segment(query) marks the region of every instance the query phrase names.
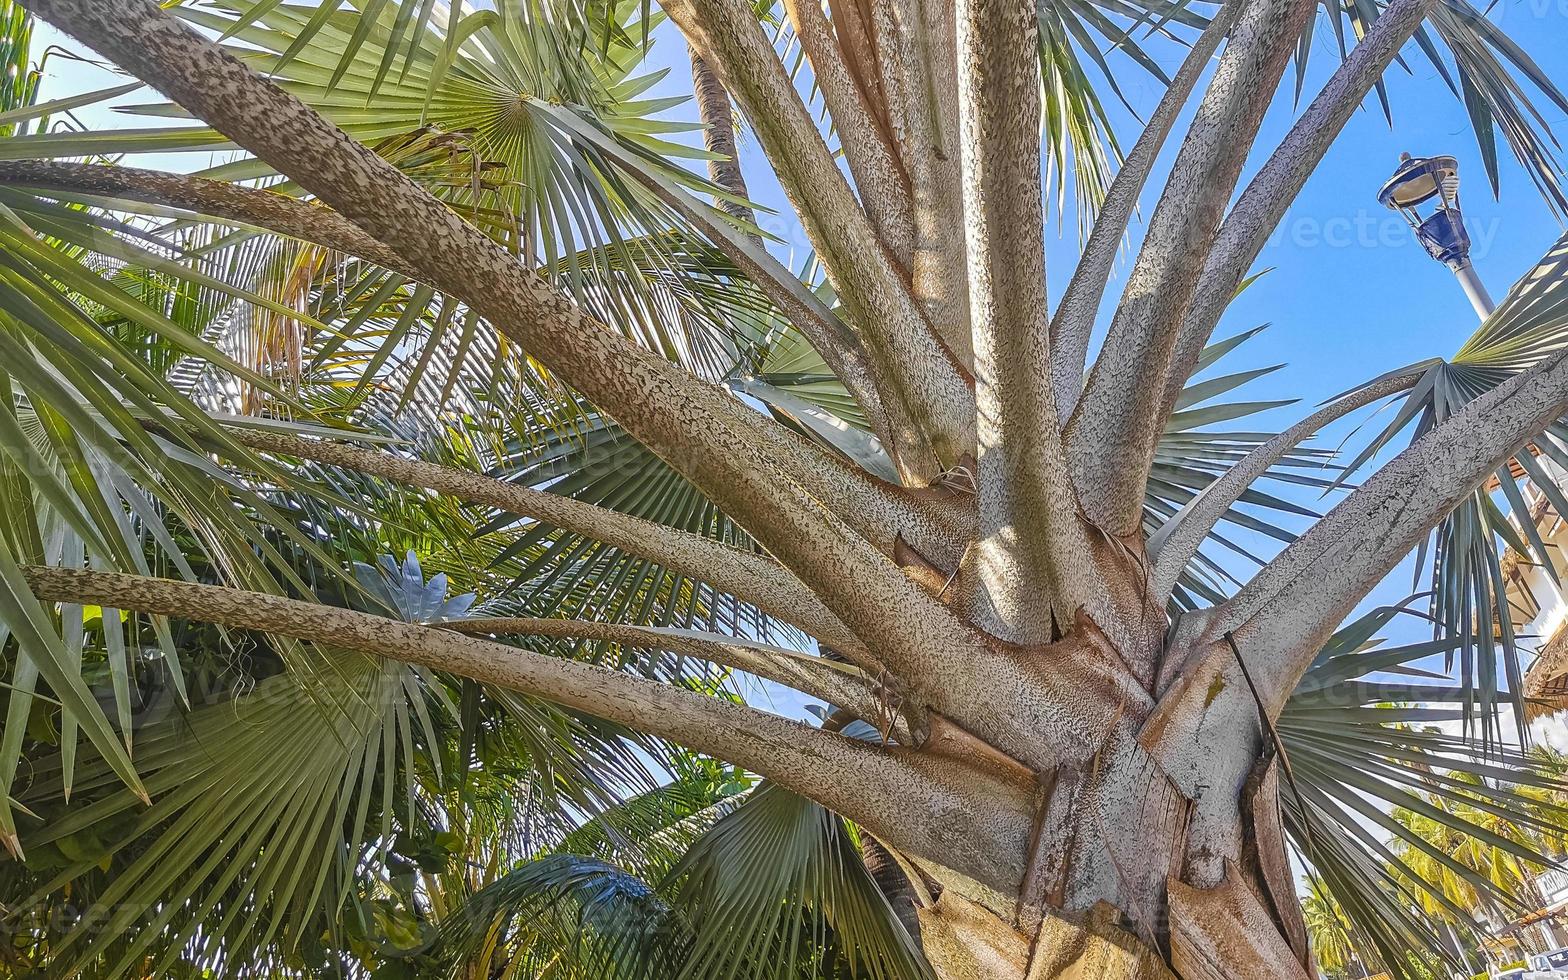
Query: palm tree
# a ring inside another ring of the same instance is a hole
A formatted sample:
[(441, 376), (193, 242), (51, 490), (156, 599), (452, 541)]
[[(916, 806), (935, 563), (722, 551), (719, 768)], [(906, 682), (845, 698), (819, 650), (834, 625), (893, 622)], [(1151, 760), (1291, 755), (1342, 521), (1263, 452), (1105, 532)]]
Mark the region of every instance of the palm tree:
[[(1550, 784), (1519, 755), (1485, 761), (1518, 655), (1500, 590), (1499, 544), (1545, 552), (1502, 512), (1522, 497), (1510, 474), (1567, 457), (1568, 353), (1561, 242), (1453, 358), (1400, 367), (1330, 402), (1279, 435), (1214, 428), (1277, 403), (1216, 401), (1263, 371), (1192, 380), (1249, 336), (1213, 337), (1267, 238), (1349, 117), (1409, 41), (1444, 69), (1488, 143), (1497, 124), (1552, 203), (1562, 203), (1548, 141), (1524, 84), (1568, 105), (1521, 50), (1466, 0), (1394, 0), (1335, 8), (1326, 23), (1359, 40), (1239, 195), (1240, 176), (1293, 56), (1311, 50), (1315, 0), (1232, 0), (1203, 15), (1182, 4), (812, 2), (537, 0), (472, 8), (417, 2), (31, 0), (32, 11), (174, 101), (135, 107), (175, 126), (33, 132), (0, 142), (0, 613), (9, 657), (0, 768), (7, 905), (27, 915), (26, 962), (99, 975), (417, 975), (436, 968), (517, 976), (698, 975), (1029, 977), (1307, 976), (1310, 953), (1286, 848), (1293, 842), (1391, 971), (1414, 976), (1408, 951), (1436, 944), (1366, 826), (1410, 799), (1437, 759), (1463, 754), (1506, 786), (1486, 805), (1526, 814), (1524, 788)], [(729, 170), (700, 177), (641, 64), (654, 35), (675, 29), (696, 52), (710, 121), (734, 97), (811, 241), (813, 261), (797, 276), (770, 253)], [(1339, 487), (1300, 469), (1322, 456), (1299, 445), (1323, 426), (1385, 398), (1401, 405), (1345, 477), (1397, 438), (1410, 443), (1321, 517), (1256, 485), (1266, 479)], [(1100, 39), (1158, 73), (1131, 31), (1195, 35), (1159, 106), (1120, 164), (1087, 62), (1115, 89)], [(1371, 639), (1397, 608), (1341, 623), (1397, 562), (1434, 539), (1433, 641), (1383, 651)], [(1090, 343), (1123, 236), (1184, 106), (1198, 101), (1099, 349)], [(1088, 236), (1061, 303), (1046, 303), (1043, 216), (1051, 173), (1061, 196), (1070, 175)], [(756, 677), (825, 705), (820, 726), (768, 712), (738, 677)], [(1387, 672), (1457, 651), (1457, 679), (1391, 698)], [(1219, 522), (1271, 533), (1284, 547), (1240, 576)], [(125, 166), (124, 154), (235, 153), (194, 175)], [(123, 87), (5, 111), (7, 126), (128, 94)], [(1450, 823), (1517, 858), (1535, 853), (1458, 812)], [(1475, 739), (1401, 729), (1436, 715), (1477, 723)], [(676, 791), (654, 831), (614, 826)], [(681, 848), (626, 846), (684, 828), (698, 836)], [(1315, 519), (1298, 537), (1269, 514)]]
[[(1429, 805), (1420, 812), (1396, 806), (1390, 816), (1409, 831), (1390, 846), (1401, 862), (1400, 873), (1417, 875), (1422, 882), (1420, 901), (1425, 915), (1454, 922), (1473, 932), (1476, 918), (1502, 923), (1542, 908), (1546, 901), (1537, 878), (1549, 865), (1525, 855), (1516, 844), (1543, 858), (1565, 852), (1560, 791), (1550, 786), (1522, 787), (1520, 793), (1525, 810), (1489, 807), (1486, 800), (1493, 788), (1475, 772), (1454, 771), (1448, 775), (1459, 794), (1440, 797), (1422, 793), (1421, 799)], [(1561, 764), (1535, 749), (1532, 762), (1545, 774)], [(1455, 825), (1454, 816), (1487, 832), (1481, 836), (1469, 833)], [(1471, 915), (1455, 920), (1450, 910), (1463, 909)]]
[(1352, 928), (1343, 911), (1326, 892), (1325, 887), (1319, 879), (1314, 877), (1309, 880), (1309, 890), (1301, 905), (1314, 961), (1321, 972), (1331, 977), (1346, 977), (1355, 975), (1354, 971), (1364, 974), (1351, 934)]

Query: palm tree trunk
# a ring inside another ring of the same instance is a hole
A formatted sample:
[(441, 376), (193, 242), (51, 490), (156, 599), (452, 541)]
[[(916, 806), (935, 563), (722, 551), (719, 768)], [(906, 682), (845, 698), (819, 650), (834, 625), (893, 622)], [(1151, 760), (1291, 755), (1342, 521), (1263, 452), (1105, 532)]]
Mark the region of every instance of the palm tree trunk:
[(1050, 918), (1033, 937), (1016, 929), (1004, 919), (971, 902), (944, 893), (934, 906), (920, 911), (924, 952), (939, 980), (1062, 980), (1082, 977), (1097, 980), (1177, 980), (1156, 950), (1114, 924), (1104, 908), (1071, 918)]
[[(735, 119), (729, 94), (708, 62), (694, 49), (688, 48), (696, 103), (703, 130), (705, 148), (716, 156), (707, 162), (709, 178), (733, 197), (748, 198), (749, 194), (739, 160), (735, 136)], [(743, 202), (718, 196), (716, 205), (745, 227), (755, 226), (754, 210)], [(749, 238), (760, 244), (760, 236), (748, 231)]]
[(1286, 855), (1278, 801), (1279, 769), (1270, 759), (1260, 759), (1237, 793), (1207, 793), (1208, 822), (1228, 808), (1236, 849), (1217, 858), (1223, 873), (1212, 887), (1200, 887), (1207, 861), (1193, 849), (1211, 844), (1194, 836), (1194, 808), (1184, 800), (1135, 737), (1115, 735), (1099, 753), (1076, 768), (1062, 767), (1037, 790), (1034, 834), (1025, 874), (1017, 887), (999, 893), (916, 856), (911, 860), (922, 881), (915, 895), (922, 945), (940, 980), (1047, 980), (1058, 977), (1115, 980), (1247, 980), (1258, 977), (1304, 980), (1312, 976), (1305, 929)]
[[(1224, 888), (1202, 892), (1173, 883), (1172, 894), (1183, 896), (1171, 912), (1172, 932), (1166, 939), (1139, 935), (1107, 901), (1077, 911), (1049, 914), (1032, 928), (948, 889), (919, 912), (921, 947), (939, 980), (1172, 980), (1250, 980), (1307, 980), (1315, 975), (1303, 954), (1291, 950), (1282, 932), (1271, 921), (1257, 917), (1258, 901), (1252, 886), (1237, 879)], [(1168, 958), (1161, 948), (1169, 945)]]

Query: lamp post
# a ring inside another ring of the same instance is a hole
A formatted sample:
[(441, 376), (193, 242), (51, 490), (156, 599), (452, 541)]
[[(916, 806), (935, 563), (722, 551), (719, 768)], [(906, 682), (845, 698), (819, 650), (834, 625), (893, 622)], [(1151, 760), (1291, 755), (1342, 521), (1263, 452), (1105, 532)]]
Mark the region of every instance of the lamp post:
[(1394, 174), (1379, 190), (1378, 199), (1382, 204), (1401, 213), (1414, 229), (1417, 239), (1433, 258), (1447, 265), (1453, 272), (1479, 316), (1484, 320), (1496, 307), (1470, 260), (1470, 239), (1464, 224), (1459, 202), (1458, 164), (1453, 156), (1413, 158), (1405, 152)]

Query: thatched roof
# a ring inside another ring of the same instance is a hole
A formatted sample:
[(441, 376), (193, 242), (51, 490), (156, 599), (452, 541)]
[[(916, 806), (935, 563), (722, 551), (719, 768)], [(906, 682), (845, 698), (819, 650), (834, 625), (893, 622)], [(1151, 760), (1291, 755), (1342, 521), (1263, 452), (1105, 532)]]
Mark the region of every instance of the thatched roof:
[(1568, 708), (1568, 621), (1564, 621), (1538, 649), (1537, 657), (1525, 673), (1522, 692), (1526, 699), (1525, 714), (1527, 722)]

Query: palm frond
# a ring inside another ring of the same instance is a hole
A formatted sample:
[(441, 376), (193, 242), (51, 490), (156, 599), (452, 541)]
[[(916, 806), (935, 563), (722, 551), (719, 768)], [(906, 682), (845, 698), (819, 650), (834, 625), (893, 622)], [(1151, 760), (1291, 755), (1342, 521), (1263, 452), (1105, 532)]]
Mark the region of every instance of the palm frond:
[(839, 963), (851, 973), (881, 980), (930, 976), (924, 959), (863, 865), (854, 828), (817, 804), (765, 782), (738, 808), (721, 818), (688, 852), (667, 879), (679, 883), (677, 903), (695, 924), (695, 937), (687, 968), (704, 976), (789, 976), (805, 962), (830, 975)]
[[(648, 980), (675, 975), (691, 941), (690, 924), (643, 879), (610, 863), (574, 854), (562, 853), (536, 858), (511, 871), (471, 898), (443, 929), (442, 943), (454, 977), (465, 962), (480, 956), (507, 961), (509, 970), (535, 975), (542, 969), (571, 980)], [(504, 936), (507, 948), (497, 954)]]
[[(564, 848), (589, 848), (601, 857), (563, 852), (530, 860), (478, 892), (442, 932), (450, 961), (467, 961), (498, 944), (535, 963), (547, 958), (571, 976), (657, 978), (683, 976), (726, 977), (793, 977), (803, 975), (887, 980), (930, 976), (923, 958), (864, 865), (857, 830), (817, 805), (765, 781), (743, 795), (727, 795), (721, 786), (683, 781), (630, 800), (567, 838)], [(660, 843), (652, 854), (641, 843), (611, 843), (631, 827)], [(678, 853), (672, 866), (664, 858)]]
[[(336, 932), (362, 910), (364, 876), (394, 857), (399, 841), (427, 824), (422, 801), (446, 778), (441, 761), (463, 719), (445, 681), (420, 668), (320, 650), (312, 679), (284, 671), (185, 715), (146, 705), (139, 716), (137, 769), (154, 802), (143, 810), (105, 764), (95, 759), (80, 763), (72, 799), (64, 799), (51, 776), (64, 764), (60, 757), (42, 761), (22, 799), (33, 814), (23, 825), (23, 845), (35, 850), (32, 895), (19, 908), (36, 911), (72, 901), (103, 910), (48, 936), (48, 961), (59, 969), (109, 977), (125, 976), (132, 965), (160, 974), (178, 961), (215, 965), (234, 958), (257, 964), (285, 959), (326, 931)], [(631, 742), (611, 726), (585, 722), (531, 699), (498, 691), (471, 723), (476, 738), (502, 740), (496, 758), (538, 785), (544, 812), (597, 812), (625, 787), (647, 786), (643, 766), (630, 755)], [(370, 600), (413, 622), (440, 622), (466, 613), (473, 595), (449, 597), (445, 575), (426, 580), (412, 556), (400, 564), (385, 556), (360, 572)]]
[[(1522, 741), (1521, 670), (1516, 626), (1506, 598), (1502, 555), (1508, 550), (1531, 558), (1556, 574), (1536, 527), (1529, 497), (1546, 501), (1563, 513), (1568, 503), (1556, 482), (1544, 470), (1542, 457), (1561, 466), (1568, 462), (1568, 429), (1560, 419), (1520, 451), (1494, 477), (1495, 486), (1478, 489), (1433, 531), (1429, 614), (1437, 637), (1449, 641), (1451, 654), (1458, 656), (1460, 680), (1477, 697), (1460, 705), (1466, 726), (1479, 719), (1485, 738), (1495, 737), (1496, 707), (1513, 703)], [(1559, 287), (1568, 274), (1568, 238), (1560, 239), (1531, 271), (1512, 287), (1502, 303), (1450, 360), (1433, 365), (1410, 391), (1391, 399), (1391, 418), (1346, 465), (1343, 480), (1400, 438), (1417, 439), (1459, 412), (1470, 402), (1568, 345), (1568, 303)], [(1424, 573), (1427, 544), (1422, 544), (1416, 564), (1418, 576)], [(1499, 495), (1509, 512), (1506, 516), (1494, 494)], [(1506, 690), (1499, 687), (1499, 673), (1507, 682)]]
[[(1440, 639), (1388, 648), (1374, 635), (1399, 615), (1409, 615), (1410, 599), (1402, 605), (1376, 608), (1344, 626), (1327, 642), (1280, 715), (1277, 728), (1292, 774), (1280, 791), (1286, 827), (1298, 853), (1320, 878), (1321, 888), (1344, 911), (1362, 952), (1398, 977), (1412, 975), (1406, 953), (1417, 949), (1462, 969), (1443, 922), (1470, 933), (1485, 933), (1478, 910), (1527, 911), (1522, 868), (1537, 873), (1556, 864), (1552, 855), (1562, 851), (1565, 783), (1529, 753), (1435, 727), (1460, 722), (1479, 694), (1444, 684), (1446, 676), (1417, 666), (1447, 654), (1457, 641)], [(1495, 872), (1507, 867), (1516, 884)], [(1434, 844), (1432, 830), (1440, 830), (1443, 840)]]
[[(1525, 50), (1490, 18), (1495, 6), (1478, 7), (1468, 0), (1441, 0), (1414, 37), (1416, 47), (1465, 110), (1479, 150), (1481, 160), (1494, 194), (1500, 192), (1501, 180), (1497, 139), (1498, 131), (1551, 210), (1560, 217), (1568, 217), (1568, 198), (1561, 183), (1560, 142), (1534, 100), (1543, 99), (1559, 110), (1568, 110), (1568, 98)], [(1351, 40), (1365, 37), (1388, 4), (1383, 0), (1354, 0), (1342, 3), (1323, 3), (1325, 17), (1309, 24), (1298, 48), (1295, 67), (1298, 99), (1314, 38), (1325, 21), (1343, 57)], [(1395, 114), (1384, 83), (1380, 81), (1375, 88), (1384, 113), (1391, 123)]]

